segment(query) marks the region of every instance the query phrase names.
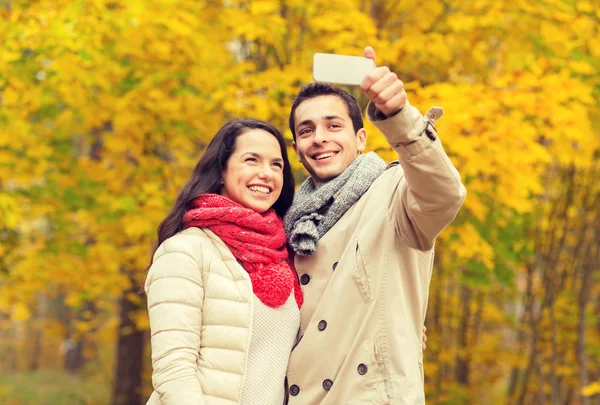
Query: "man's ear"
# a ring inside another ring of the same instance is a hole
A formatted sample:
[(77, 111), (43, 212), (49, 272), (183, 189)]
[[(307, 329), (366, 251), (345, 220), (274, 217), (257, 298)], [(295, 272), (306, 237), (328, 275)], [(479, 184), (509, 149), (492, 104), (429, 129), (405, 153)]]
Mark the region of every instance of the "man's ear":
[(298, 153), (297, 150), (297, 145), (295, 141), (292, 144), (293, 149), (296, 154), (297, 158), (299, 159)]
[(359, 153), (362, 153), (363, 151), (366, 147), (367, 134), (366, 129), (362, 128), (356, 133), (357, 139), (357, 148)]

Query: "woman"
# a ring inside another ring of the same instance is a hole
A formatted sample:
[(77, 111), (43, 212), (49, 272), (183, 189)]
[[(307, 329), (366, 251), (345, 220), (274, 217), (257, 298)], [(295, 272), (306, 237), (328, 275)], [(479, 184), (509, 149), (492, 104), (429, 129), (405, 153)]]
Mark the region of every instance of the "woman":
[(173, 209), (159, 227), (159, 246), (155, 252), (145, 285), (150, 317), (154, 391), (148, 403), (166, 405), (239, 404), (282, 405), (285, 394), (284, 381), (288, 361), (299, 327), (299, 309), (302, 303), (302, 296), (296, 273), (288, 258), (281, 218), (292, 203), (294, 184), (283, 135), (269, 123), (251, 119), (239, 119), (228, 122), (219, 130), (195, 168), (191, 178), (180, 192)]

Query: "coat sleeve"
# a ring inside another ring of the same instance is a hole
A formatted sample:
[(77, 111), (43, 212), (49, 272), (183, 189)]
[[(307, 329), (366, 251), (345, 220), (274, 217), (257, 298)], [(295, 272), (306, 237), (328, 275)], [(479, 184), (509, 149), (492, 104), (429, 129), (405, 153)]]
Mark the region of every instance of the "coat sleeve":
[(381, 119), (381, 113), (370, 103), (367, 110), (369, 119), (378, 127), (398, 154), (401, 167), (395, 168), (396, 193), (390, 211), (400, 239), (410, 247), (420, 250), (428, 250), (432, 248), (436, 238), (443, 229), (453, 221), (462, 205), (466, 195), (466, 190), (461, 181), (460, 176), (444, 150), (433, 124), (443, 113), (442, 108), (434, 107), (428, 111), (426, 119), (407, 100), (405, 106), (398, 114), (386, 119)]
[(183, 235), (177, 235), (164, 243), (158, 250), (147, 277), (145, 288), (147, 295), (151, 334), (152, 364), (153, 368), (152, 383), (162, 405), (205, 405), (206, 403), (197, 373), (197, 362), (200, 344), (204, 295), (202, 272), (201, 248), (186, 250)]

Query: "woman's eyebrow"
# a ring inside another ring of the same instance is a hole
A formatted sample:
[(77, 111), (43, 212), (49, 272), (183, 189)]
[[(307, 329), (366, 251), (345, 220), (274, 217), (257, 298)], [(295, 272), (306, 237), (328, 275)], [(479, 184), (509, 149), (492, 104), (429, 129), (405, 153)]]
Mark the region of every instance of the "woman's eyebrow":
[[(241, 156), (250, 155), (257, 158), (262, 158), (264, 157), (260, 154), (256, 152), (246, 152)], [(272, 159), (273, 161), (282, 162), (284, 161), (283, 158), (277, 157)]]

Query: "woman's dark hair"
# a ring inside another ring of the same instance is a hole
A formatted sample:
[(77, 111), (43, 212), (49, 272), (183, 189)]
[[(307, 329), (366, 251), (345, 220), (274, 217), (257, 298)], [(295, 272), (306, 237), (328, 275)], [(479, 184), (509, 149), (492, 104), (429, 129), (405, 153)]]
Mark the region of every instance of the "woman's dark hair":
[(294, 191), (294, 180), (289, 162), (285, 141), (282, 133), (269, 123), (254, 119), (243, 118), (231, 120), (221, 127), (209, 144), (196, 166), (190, 178), (180, 191), (173, 208), (158, 228), (158, 240), (157, 247), (166, 240), (182, 230), (182, 220), (185, 212), (191, 208), (191, 204), (195, 198), (207, 193), (218, 193), (221, 187), (222, 173), (226, 169), (227, 163), (235, 148), (237, 137), (250, 130), (259, 129), (271, 133), (278, 141), (284, 162), (283, 175), (283, 184), (281, 194), (273, 206), (276, 213), (282, 218), (292, 203)]

